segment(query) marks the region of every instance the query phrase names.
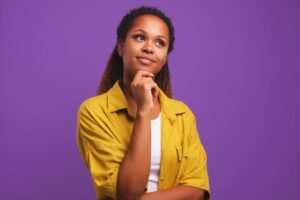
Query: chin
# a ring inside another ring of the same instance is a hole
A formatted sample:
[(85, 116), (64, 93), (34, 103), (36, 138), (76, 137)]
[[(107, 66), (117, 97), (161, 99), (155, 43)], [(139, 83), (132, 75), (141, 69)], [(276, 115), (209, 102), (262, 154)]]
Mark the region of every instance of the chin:
[(132, 68), (131, 73), (133, 76), (140, 70), (146, 71), (154, 74), (155, 75), (159, 73), (161, 69), (159, 70), (158, 71), (156, 66), (153, 66), (149, 65), (151, 66), (142, 65), (138, 63), (139, 64), (134, 64), (136, 65)]
[(153, 67), (143, 65), (139, 65), (136, 69), (136, 72), (140, 70), (141, 70), (153, 73), (153, 69), (150, 69)]

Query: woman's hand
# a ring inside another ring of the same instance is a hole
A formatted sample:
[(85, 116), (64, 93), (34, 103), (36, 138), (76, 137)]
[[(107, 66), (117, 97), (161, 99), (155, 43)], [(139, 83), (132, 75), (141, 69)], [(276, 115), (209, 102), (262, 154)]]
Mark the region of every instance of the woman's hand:
[(130, 143), (127, 149), (126, 154), (120, 165), (117, 181), (117, 199), (135, 200), (140, 198), (144, 193), (146, 185), (148, 181), (151, 163), (151, 122), (150, 124), (152, 109), (153, 109), (158, 95), (159, 89), (157, 85), (153, 80), (154, 76), (152, 73), (145, 71), (138, 71), (130, 84), (131, 93), (137, 105), (136, 113), (137, 115), (133, 125)]
[(151, 113), (151, 112), (154, 107), (154, 103), (156, 102), (158, 95), (159, 91), (159, 87), (157, 85), (154, 80), (154, 76), (152, 73), (145, 71), (139, 70), (136, 74), (130, 86), (131, 91), (137, 104), (137, 110), (143, 112), (147, 112)]

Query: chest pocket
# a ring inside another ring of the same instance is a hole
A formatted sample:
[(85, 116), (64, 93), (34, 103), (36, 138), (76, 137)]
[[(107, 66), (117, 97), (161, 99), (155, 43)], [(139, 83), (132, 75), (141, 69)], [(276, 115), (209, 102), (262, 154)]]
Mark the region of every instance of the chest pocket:
[(183, 160), (188, 158), (188, 154), (187, 156), (185, 152), (183, 152), (183, 150), (182, 145), (180, 144), (175, 146), (176, 148), (178, 160), (178, 162), (182, 162)]

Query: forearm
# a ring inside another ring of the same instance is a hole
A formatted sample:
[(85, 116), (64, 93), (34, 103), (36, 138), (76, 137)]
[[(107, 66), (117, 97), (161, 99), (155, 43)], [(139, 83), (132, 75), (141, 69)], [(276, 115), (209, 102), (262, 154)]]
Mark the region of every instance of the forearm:
[(150, 165), (151, 139), (150, 114), (141, 112), (140, 113), (138, 110), (131, 137), (131, 141), (126, 154), (119, 169), (118, 179), (117, 186), (117, 195), (118, 199), (128, 199), (132, 200), (139, 199), (143, 195), (145, 187), (149, 177)]
[(182, 185), (172, 188), (163, 190), (161, 190), (156, 192), (146, 193), (141, 197), (141, 200), (203, 200), (204, 198), (204, 190), (198, 188)]

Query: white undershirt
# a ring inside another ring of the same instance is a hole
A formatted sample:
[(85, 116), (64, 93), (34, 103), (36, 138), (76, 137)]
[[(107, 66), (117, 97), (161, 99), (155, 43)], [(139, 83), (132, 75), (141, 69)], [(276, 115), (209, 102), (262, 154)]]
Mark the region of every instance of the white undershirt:
[(160, 165), (161, 153), (161, 112), (158, 117), (156, 119), (152, 120), (151, 121), (151, 164), (149, 177), (148, 182), (147, 192), (150, 192), (157, 191), (158, 182), (159, 176)]

